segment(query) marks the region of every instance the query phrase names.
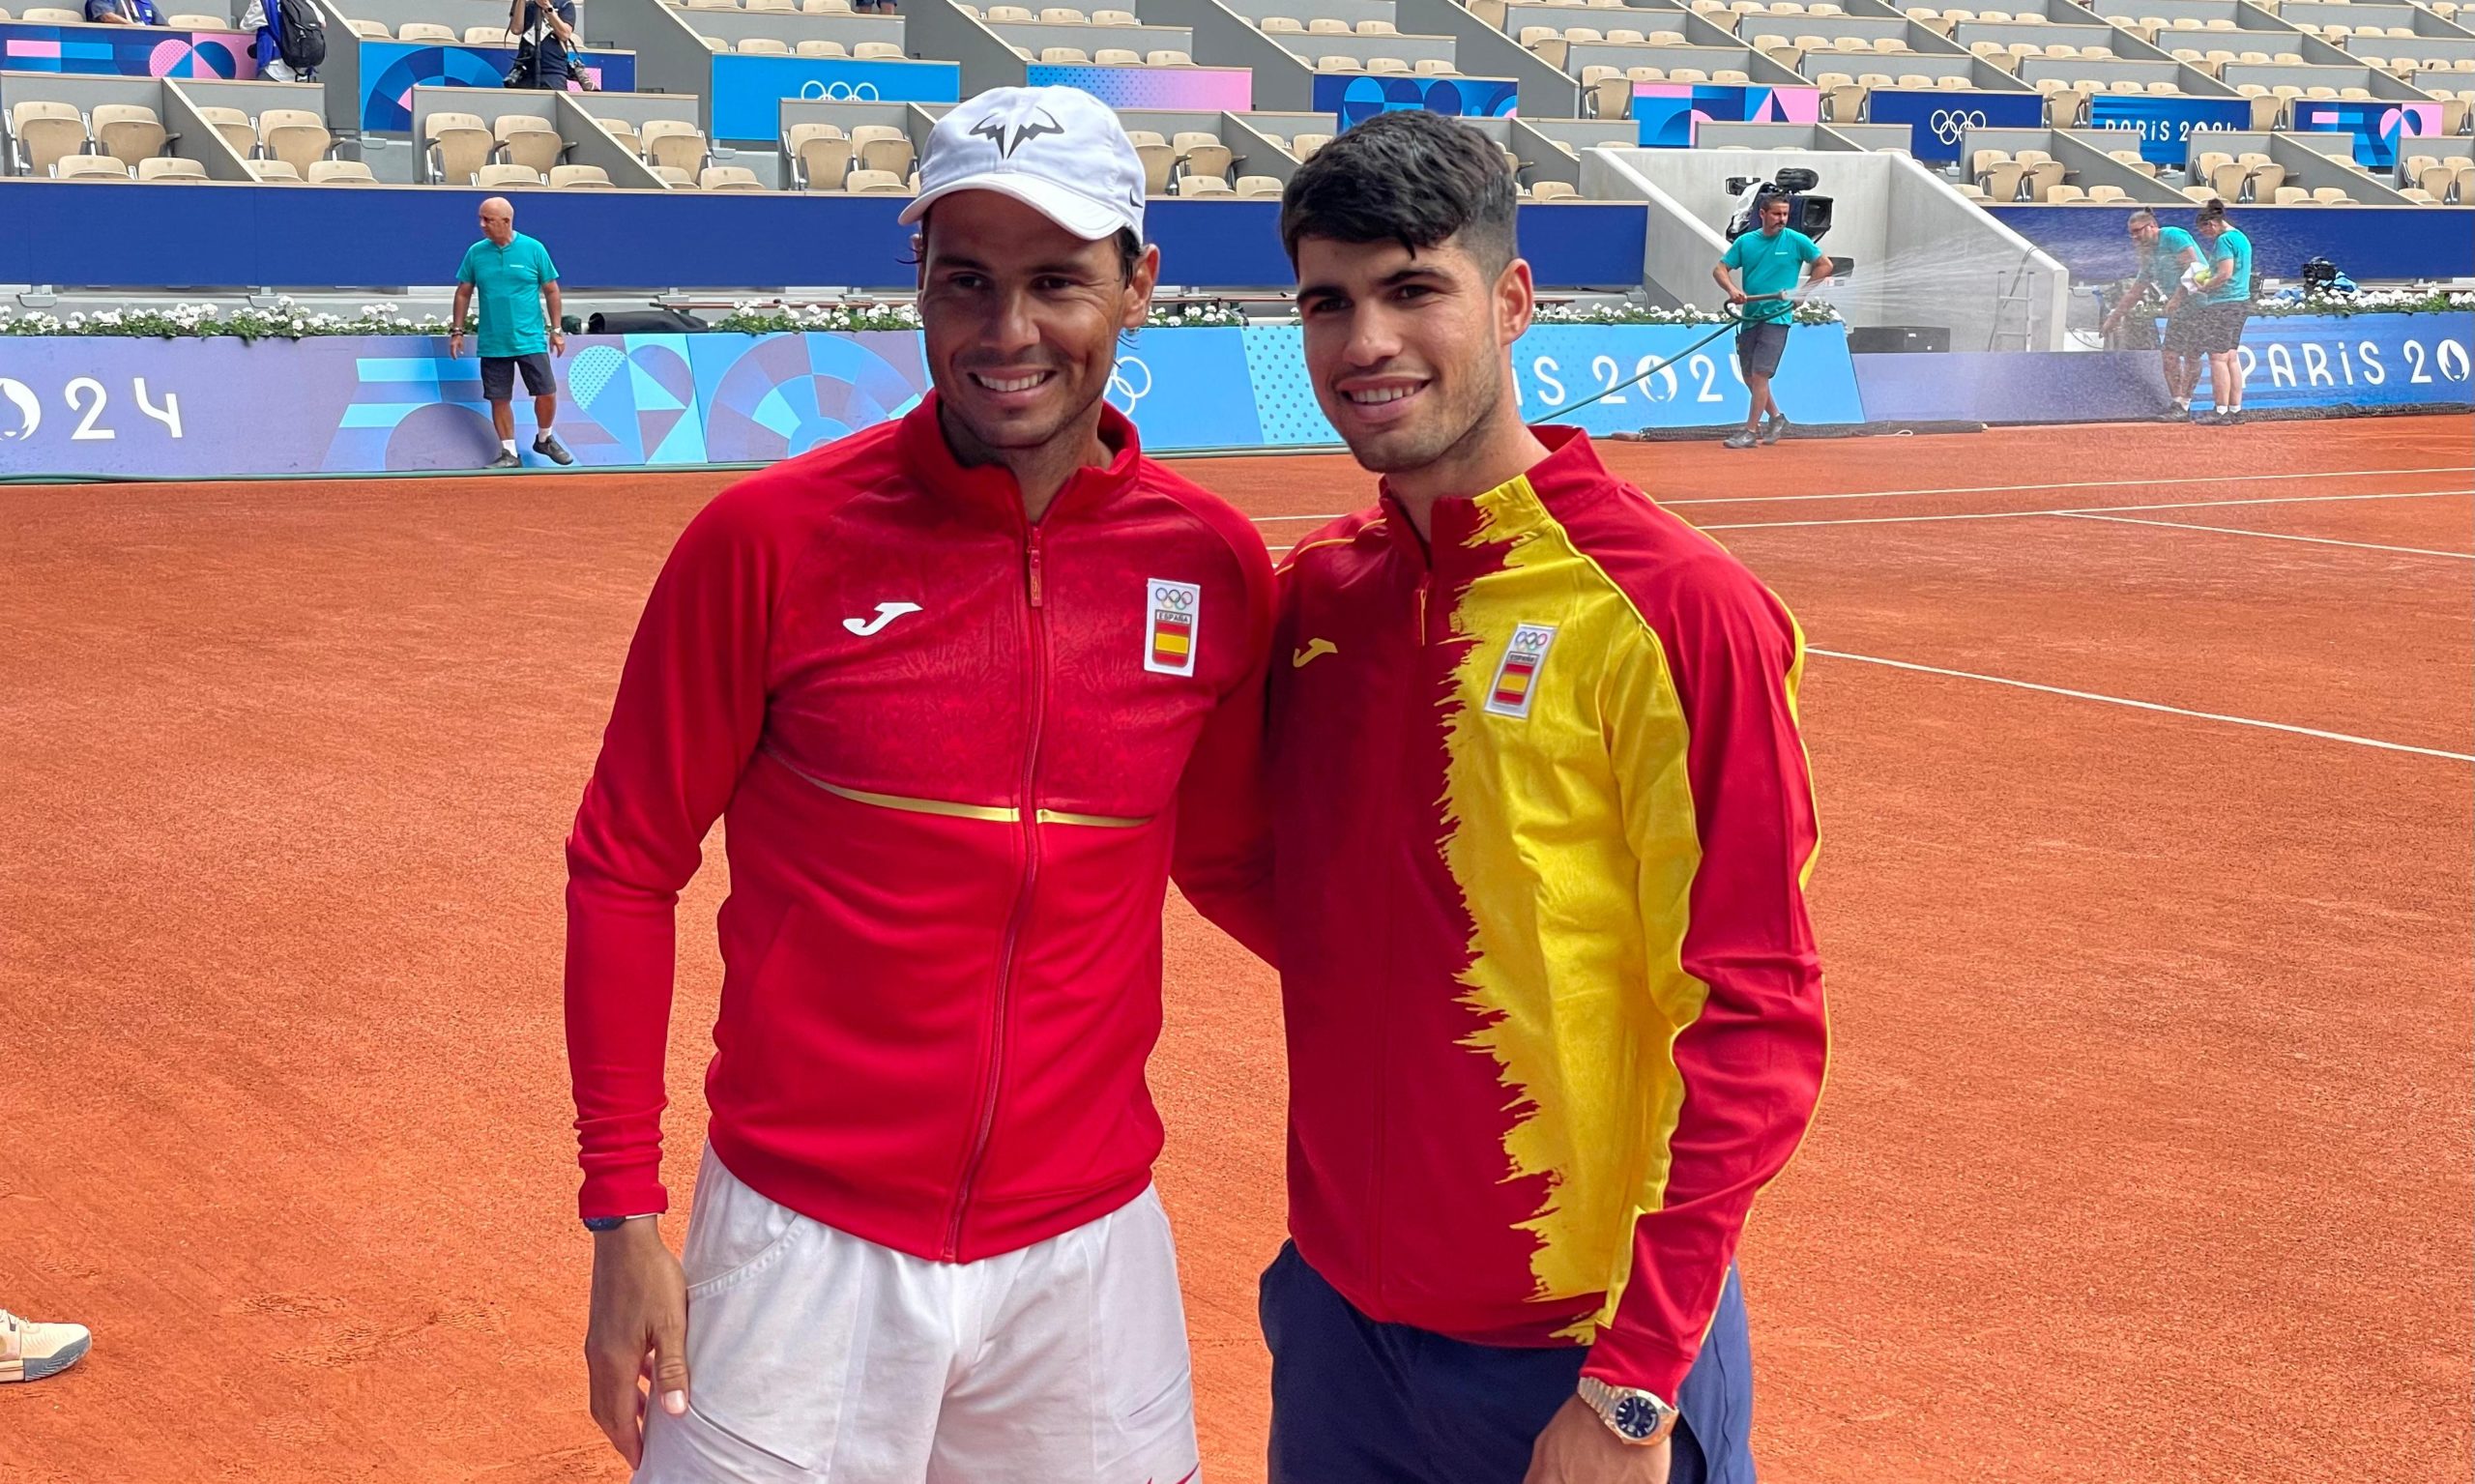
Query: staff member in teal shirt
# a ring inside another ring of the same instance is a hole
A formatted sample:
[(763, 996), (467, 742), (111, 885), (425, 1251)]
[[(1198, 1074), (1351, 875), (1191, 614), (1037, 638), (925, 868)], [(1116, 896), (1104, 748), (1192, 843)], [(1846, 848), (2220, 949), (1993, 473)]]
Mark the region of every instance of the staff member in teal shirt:
[[(1747, 425), (1725, 441), (1729, 449), (1747, 449), (1779, 441), (1789, 423), (1770, 391), (1784, 350), (1800, 282), (1818, 282), (1831, 276), (1835, 266), (1812, 239), (1786, 226), (1791, 205), (1785, 194), (1763, 196), (1759, 203), (1761, 228), (1738, 236), (1712, 272), (1732, 306), (1740, 306), (1745, 319), (1737, 337), (1737, 359), (1750, 394)], [(1731, 269), (1741, 273), (1741, 284), (1732, 276)], [(1803, 271), (1812, 264), (1810, 278)]]
[(2194, 230), (2208, 255), (2211, 276), (2198, 292), (2203, 319), (2200, 345), (2209, 357), (2211, 395), (2216, 405), (2216, 416), (2205, 421), (2221, 425), (2241, 422), (2245, 376), (2240, 362), (2240, 347), (2253, 295), (2253, 248), (2247, 235), (2227, 220), (2225, 203), (2212, 197), (2196, 216)]
[(495, 196), (482, 201), (479, 217), (484, 239), (469, 247), (459, 269), (451, 320), (451, 358), (461, 360), (467, 311), (479, 292), (479, 345), (484, 399), (488, 402), (501, 450), (487, 468), (520, 468), (511, 403), (513, 380), (519, 369), (535, 404), (538, 426), (533, 451), (564, 467), (575, 461), (552, 430), (559, 398), (551, 355), (566, 350), (557, 270), (542, 243), (514, 231), (512, 203)]
[[(2140, 274), (2105, 321), (2102, 332), (2110, 344), (2117, 325), (2151, 303), (2172, 305), (2180, 302), (2183, 275), (2200, 259), (2200, 248), (2191, 234), (2180, 227), (2161, 227), (2153, 211), (2136, 210), (2127, 218), (2127, 231), (2142, 260)], [(2191, 393), (2198, 377), (2202, 357), (2196, 341), (2203, 315), (2198, 305), (2185, 303), (2178, 312), (2169, 313), (2161, 341), (2164, 376), (2174, 420), (2189, 419)]]

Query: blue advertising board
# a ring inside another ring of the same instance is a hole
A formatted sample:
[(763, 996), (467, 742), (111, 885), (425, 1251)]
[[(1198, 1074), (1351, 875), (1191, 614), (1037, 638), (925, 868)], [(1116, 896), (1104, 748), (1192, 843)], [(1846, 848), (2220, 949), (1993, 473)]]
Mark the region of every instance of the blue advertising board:
[(2443, 125), (2442, 107), (2437, 102), (2408, 102), (2346, 100), (2332, 101), (2300, 99), (2293, 101), (2291, 130), (2300, 132), (2339, 132), (2352, 135), (2352, 158), (2357, 164), (2384, 170), (2396, 167), (2402, 138), (2440, 134)]
[(1264, 447), (1263, 425), (1253, 399), (1242, 393), (1250, 375), (1244, 330), (1234, 328), (1162, 329), (1137, 333), (1120, 351), (1106, 394), (1108, 402), (1136, 422), (1146, 450), (1155, 451)]
[[(1710, 326), (1536, 326), (1514, 344), (1514, 369), (1521, 405), (1529, 422), (1575, 424), (1596, 435), (1651, 428), (1713, 426), (1744, 422), (1751, 399), (1733, 350), (1733, 329), (1713, 337)], [(1815, 424), (1853, 424), (1865, 420), (1843, 325), (1793, 326), (1772, 391), (1793, 421)]]
[[(2403, 314), (2257, 316), (2248, 322), (2239, 352), (2244, 370), (2244, 403), (2247, 409), (2326, 406), (2467, 405), (2475, 402), (2475, 381), (2470, 381), (2470, 338), (2475, 338), (2475, 313)], [(2202, 387), (2198, 401), (2209, 401), (2208, 388)]]
[(787, 99), (872, 102), (952, 102), (960, 101), (960, 66), (949, 62), (884, 61), (746, 55), (716, 55), (713, 58), (712, 127), (715, 138), (739, 141), (772, 141), (779, 138), (779, 102)]
[(1519, 84), (1514, 79), (1318, 73), (1313, 79), (1312, 110), (1336, 114), (1343, 129), (1386, 111), (1422, 110), (1459, 117), (1508, 117), (1517, 111)]
[[(413, 43), (360, 41), (359, 118), (364, 131), (403, 134), (412, 129), (412, 93), (415, 86), (501, 87), (515, 63), (514, 47), (428, 42)], [(634, 53), (597, 51), (579, 53), (575, 61), (600, 91), (632, 92), (636, 80)]]
[(257, 75), (253, 34), (221, 27), (205, 31), (155, 26), (0, 22), (0, 71), (149, 77), (251, 79)]
[(2141, 158), (2150, 163), (2182, 165), (2190, 159), (2189, 140), (2194, 133), (2245, 131), (2250, 127), (2250, 102), (2247, 98), (2220, 99), (2181, 96), (2097, 94), (2090, 101), (2090, 129), (2136, 133)]
[(1910, 152), (1919, 160), (1949, 162), (1960, 159), (1963, 140), (1967, 130), (1990, 128), (2035, 128), (2043, 126), (2045, 102), (2042, 94), (1979, 91), (1878, 89), (1870, 92), (1867, 107), (1871, 124), (1907, 125), (1911, 132)]
[(1819, 88), (1759, 84), (1638, 82), (1634, 87), (1630, 113), (1636, 124), (1636, 142), (1646, 148), (1689, 148), (1695, 144), (1701, 122), (1736, 122), (1816, 124), (1820, 120)]

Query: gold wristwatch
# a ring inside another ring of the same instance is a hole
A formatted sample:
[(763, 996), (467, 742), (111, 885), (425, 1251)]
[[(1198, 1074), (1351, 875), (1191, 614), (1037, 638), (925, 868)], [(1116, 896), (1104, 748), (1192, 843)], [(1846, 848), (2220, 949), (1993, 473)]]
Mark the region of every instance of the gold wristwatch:
[(1584, 1376), (1578, 1383), (1578, 1395), (1620, 1440), (1630, 1445), (1648, 1446), (1665, 1440), (1672, 1435), (1677, 1416), (1675, 1409), (1649, 1391), (1612, 1385), (1593, 1377)]

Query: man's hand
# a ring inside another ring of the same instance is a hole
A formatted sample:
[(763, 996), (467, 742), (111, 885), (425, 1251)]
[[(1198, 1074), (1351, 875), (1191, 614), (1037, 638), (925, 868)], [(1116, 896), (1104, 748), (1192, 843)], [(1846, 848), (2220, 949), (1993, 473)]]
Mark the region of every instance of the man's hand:
[(614, 1231), (596, 1234), (589, 1327), (586, 1344), (592, 1415), (630, 1469), (641, 1465), (647, 1393), (638, 1383), (647, 1380), (666, 1413), (684, 1414), (687, 1389), (685, 1284), (681, 1264), (661, 1241), (656, 1219), (631, 1219)]
[(464, 336), (461, 331), (451, 331), (449, 336), (451, 359), (455, 360), (462, 360), (462, 348)]
[(563, 330), (553, 330), (548, 336), (553, 356), (564, 356), (567, 344), (567, 335)]
[(1537, 1440), (1524, 1484), (1668, 1484), (1673, 1447), (1667, 1440), (1651, 1445), (1629, 1445), (1616, 1437), (1587, 1404), (1575, 1397), (1568, 1399)]
[(1740, 290), (1732, 290), (1727, 301), (1731, 306), (1745, 305), (1749, 300), (1749, 296)]

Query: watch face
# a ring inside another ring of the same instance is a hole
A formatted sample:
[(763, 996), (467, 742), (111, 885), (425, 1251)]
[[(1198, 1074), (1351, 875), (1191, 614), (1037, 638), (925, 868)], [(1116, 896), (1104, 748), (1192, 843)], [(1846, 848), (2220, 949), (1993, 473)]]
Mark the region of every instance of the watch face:
[(1657, 1409), (1640, 1396), (1626, 1396), (1616, 1403), (1613, 1422), (1615, 1429), (1625, 1437), (1637, 1440), (1648, 1439), (1656, 1430), (1660, 1420)]

